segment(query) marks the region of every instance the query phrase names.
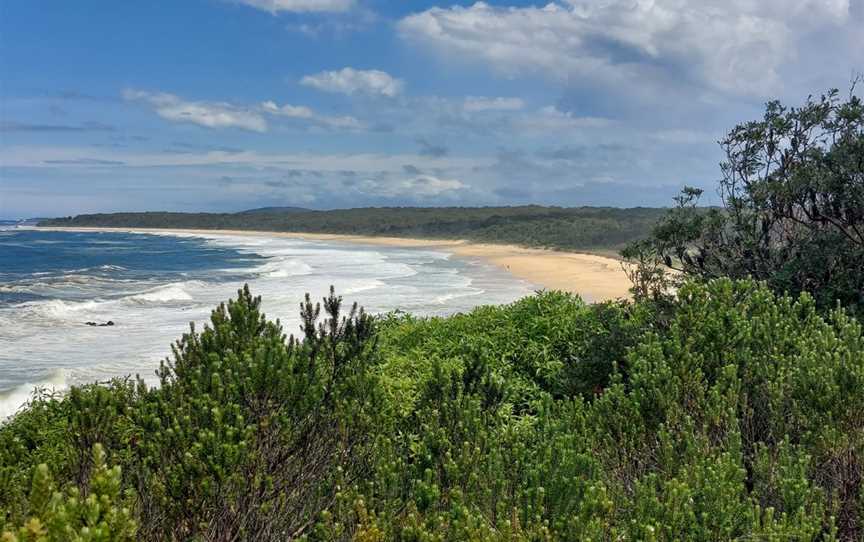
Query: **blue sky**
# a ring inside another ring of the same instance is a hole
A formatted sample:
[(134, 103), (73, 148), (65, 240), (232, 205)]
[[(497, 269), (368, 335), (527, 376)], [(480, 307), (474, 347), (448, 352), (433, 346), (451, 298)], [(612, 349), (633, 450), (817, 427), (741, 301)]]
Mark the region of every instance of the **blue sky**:
[(737, 122), (759, 117), (763, 102), (776, 97), (792, 104), (832, 87), (844, 88), (864, 66), (864, 0), (587, 0), (464, 2), (357, 0), (175, 0), (131, 2), (88, 0), (0, 0), (0, 217), (52, 216), (94, 212), (154, 210), (231, 211), (272, 204), (332, 208), (374, 205), (665, 205), (685, 183), (712, 189), (719, 174), (720, 151), (716, 141)]

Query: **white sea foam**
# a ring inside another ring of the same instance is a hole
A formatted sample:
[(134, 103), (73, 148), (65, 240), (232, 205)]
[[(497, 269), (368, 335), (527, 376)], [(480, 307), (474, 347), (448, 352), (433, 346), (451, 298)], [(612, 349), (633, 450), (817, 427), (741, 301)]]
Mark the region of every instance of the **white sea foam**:
[(373, 280), (375, 279), (365, 282), (361, 282), (349, 287), (341, 289), (339, 293), (342, 295), (351, 295), (366, 291), (385, 287), (386, 283), (380, 280)]
[(264, 277), (271, 278), (285, 278), (293, 276), (307, 275), (312, 273), (312, 268), (307, 264), (301, 261), (290, 258), (278, 257), (270, 260), (258, 267), (254, 269), (254, 272)]
[(49, 277), (42, 273), (34, 273), (32, 279), (9, 284), (0, 284), (0, 292), (16, 293), (55, 294), (67, 290), (73, 290), (105, 288), (109, 288), (118, 283), (132, 283), (137, 282), (131, 279), (113, 278), (73, 273), (60, 276)]
[(94, 270), (92, 269), (97, 269), (101, 271), (125, 271), (126, 269), (125, 267), (117, 265), (105, 264), (107, 265), (101, 265), (94, 268), (85, 268), (85, 271)]
[(123, 298), (123, 300), (135, 303), (168, 303), (180, 301), (192, 301), (193, 297), (186, 289), (191, 284), (203, 284), (202, 282), (191, 282), (184, 283), (175, 283), (157, 287), (142, 293), (133, 295)]
[[(531, 292), (530, 286), (487, 264), (469, 265), (464, 261), (434, 250), (356, 245), (261, 236), (205, 235), (182, 234), (181, 237), (204, 237), (212, 246), (231, 248), (258, 260), (251, 268), (221, 269), (206, 276), (206, 280), (190, 280), (160, 283), (155, 279), (144, 282), (132, 281), (123, 268), (102, 266), (98, 271), (110, 273), (110, 278), (75, 274), (57, 279), (35, 279), (33, 292), (50, 298), (54, 292), (75, 293), (73, 298), (38, 300), (0, 309), (0, 389), (0, 413), (12, 413), (26, 401), (35, 386), (48, 383), (60, 391), (71, 385), (139, 373), (151, 380), (160, 359), (169, 354), (171, 343), (187, 330), (189, 322), (204, 323), (216, 305), (236, 295), (236, 290), (248, 281), (254, 294), (263, 296), (263, 309), (269, 318), (280, 318), (287, 333), (296, 332), (299, 326), (298, 306), (307, 291), (316, 299), (327, 294), (331, 283), (348, 303), (356, 302), (374, 314), (398, 309), (422, 315), (438, 315), (465, 311), (480, 303), (506, 303)], [(116, 324), (110, 327), (86, 326), (87, 321), (102, 323), (110, 320)], [(47, 379), (31, 382), (26, 373), (50, 375)], [(21, 359), (28, 361), (27, 371), (21, 371)]]
[(458, 293), (450, 293), (439, 296), (434, 299), (434, 302), (438, 304), (444, 304), (460, 298), (482, 295), (485, 291), (481, 289), (474, 289), (462, 291)]
[(18, 411), (32, 399), (34, 392), (38, 389), (44, 390), (50, 392), (57, 392), (61, 393), (68, 389), (68, 385), (65, 371), (61, 369), (53, 370), (45, 379), (34, 382), (26, 382), (18, 385), (11, 389), (4, 391), (0, 391), (0, 421), (4, 420)]
[(96, 300), (77, 302), (54, 299), (53, 300), (29, 302), (16, 306), (22, 310), (22, 316), (34, 315), (49, 320), (56, 320), (63, 321), (71, 319), (80, 319), (82, 315), (92, 312), (105, 302)]

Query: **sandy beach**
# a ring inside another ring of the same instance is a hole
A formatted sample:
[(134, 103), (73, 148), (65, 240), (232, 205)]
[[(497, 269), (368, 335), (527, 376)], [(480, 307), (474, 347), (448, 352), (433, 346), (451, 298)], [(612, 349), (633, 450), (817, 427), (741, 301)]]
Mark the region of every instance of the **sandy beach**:
[(506, 270), (514, 276), (546, 289), (567, 291), (581, 295), (586, 301), (597, 302), (628, 297), (630, 284), (621, 266), (621, 262), (613, 258), (591, 254), (528, 248), (511, 245), (481, 244), (460, 240), (441, 240), (325, 234), (236, 230), (161, 229), (135, 228), (56, 228), (39, 228), (39, 229), (65, 231), (175, 232), (194, 234), (214, 234), (280, 237), (314, 240), (347, 242), (388, 246), (435, 248), (465, 258), (482, 259)]

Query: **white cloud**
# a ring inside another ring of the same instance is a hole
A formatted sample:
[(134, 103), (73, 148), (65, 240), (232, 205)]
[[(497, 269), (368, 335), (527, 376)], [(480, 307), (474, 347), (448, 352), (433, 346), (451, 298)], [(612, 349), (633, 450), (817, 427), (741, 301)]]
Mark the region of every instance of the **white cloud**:
[(605, 128), (613, 124), (613, 120), (597, 117), (579, 116), (569, 112), (562, 111), (553, 106), (546, 106), (535, 112), (525, 114), (513, 119), (513, 125), (521, 132), (535, 132), (539, 133), (560, 132), (588, 129)]
[(288, 105), (278, 106), (274, 101), (266, 101), (261, 104), (262, 110), (270, 114), (283, 116), (293, 118), (310, 119), (315, 116), (313, 112), (310, 108), (303, 106), (296, 106)]
[(588, 115), (553, 107), (531, 108), (521, 98), (509, 97), (467, 97), (417, 96), (408, 95), (401, 99), (378, 101), (361, 109), (365, 126), (370, 130), (382, 133), (388, 132), (405, 140), (412, 140), (418, 143), (424, 154), (431, 156), (447, 156), (450, 145), (444, 142), (452, 141), (455, 149), (469, 140), (483, 142), (491, 148), (502, 145), (514, 145), (523, 136), (533, 139), (545, 137), (555, 138), (594, 137), (596, 130), (616, 127), (620, 121), (598, 115)]
[(246, 166), (256, 168), (284, 168), (288, 164), (295, 169), (315, 170), (323, 172), (336, 172), (351, 170), (367, 174), (389, 171), (402, 173), (404, 164), (412, 164), (422, 170), (433, 170), (445, 166), (461, 170), (470, 170), (480, 167), (487, 167), (494, 163), (493, 157), (449, 157), (445, 160), (416, 153), (390, 154), (360, 153), (268, 153), (253, 151), (246, 151), (231, 153), (212, 151), (180, 154), (159, 152), (148, 152), (95, 148), (84, 145), (75, 147), (5, 145), (0, 148), (0, 162), (9, 167), (49, 167), (51, 162), (78, 160), (120, 161), (130, 168), (213, 166), (218, 165)]
[(300, 83), (326, 92), (339, 93), (350, 95), (358, 94), (377, 95), (393, 98), (402, 92), (404, 84), (401, 80), (393, 77), (387, 73), (379, 70), (357, 70), (347, 67), (338, 71), (327, 71), (305, 76), (301, 79)]
[(458, 180), (454, 179), (443, 179), (430, 175), (422, 175), (402, 182), (399, 186), (403, 189), (405, 194), (415, 194), (428, 197), (432, 197), (467, 188), (465, 184)]
[(400, 33), (405, 38), (440, 51), (455, 59), (467, 58), (482, 61), (508, 77), (537, 72), (575, 85), (584, 80), (612, 85), (643, 85), (666, 79), (666, 83), (691, 79), (711, 89), (736, 94), (766, 94), (779, 87), (779, 71), (786, 61), (796, 58), (795, 39), (799, 33), (848, 24), (850, 9), (849, 0), (592, 0), (568, 0), (564, 3), (551, 3), (543, 7), (494, 7), (480, 1), (469, 7), (434, 8), (405, 18), (399, 22)]
[(124, 99), (148, 104), (161, 117), (174, 122), (187, 122), (210, 128), (238, 128), (258, 132), (267, 132), (268, 124), (261, 114), (253, 110), (222, 102), (200, 102), (184, 100), (175, 95), (162, 92), (151, 92), (131, 89), (127, 89), (123, 91)]
[(465, 98), (464, 105), (464, 109), (469, 112), (492, 111), (512, 111), (521, 110), (525, 105), (524, 101), (520, 98), (508, 97), (478, 97), (470, 96)]
[(297, 119), (304, 119), (310, 121), (315, 124), (335, 129), (354, 130), (362, 128), (362, 123), (356, 118), (349, 116), (333, 116), (319, 115), (309, 108), (304, 106), (293, 106), (288, 104), (280, 106), (271, 101), (266, 101), (261, 104), (262, 111), (272, 115)]
[(131, 89), (123, 90), (124, 100), (146, 103), (162, 118), (175, 122), (186, 122), (209, 128), (237, 128), (258, 132), (266, 132), (270, 128), (266, 116), (295, 119), (307, 126), (341, 130), (357, 130), (364, 127), (359, 120), (350, 116), (334, 116), (320, 115), (307, 106), (279, 105), (272, 101), (266, 101), (256, 106), (243, 106), (220, 102), (206, 102), (185, 100), (175, 95), (162, 92), (151, 92)]
[(361, 183), (359, 187), (361, 191), (367, 194), (389, 197), (440, 197), (467, 188), (467, 185), (456, 179), (444, 179), (429, 175), (419, 175), (409, 179), (395, 181), (385, 180), (367, 179)]
[(281, 12), (342, 12), (351, 9), (354, 5), (354, 0), (235, 0), (239, 3), (261, 10), (269, 12), (275, 15)]

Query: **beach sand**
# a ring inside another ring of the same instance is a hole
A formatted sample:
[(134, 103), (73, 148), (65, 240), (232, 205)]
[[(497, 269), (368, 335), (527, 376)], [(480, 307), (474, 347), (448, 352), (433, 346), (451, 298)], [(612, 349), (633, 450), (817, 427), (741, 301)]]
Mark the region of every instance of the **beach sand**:
[(586, 301), (597, 302), (629, 297), (630, 283), (625, 274), (619, 260), (599, 255), (528, 248), (511, 245), (481, 244), (460, 240), (441, 240), (326, 234), (237, 230), (156, 229), (138, 228), (60, 228), (39, 228), (39, 229), (65, 231), (172, 232), (194, 234), (223, 234), (227, 235), (280, 237), (312, 240), (335, 241), (389, 246), (434, 248), (463, 258), (485, 260), (505, 270), (514, 276), (546, 289), (567, 291), (581, 295)]

